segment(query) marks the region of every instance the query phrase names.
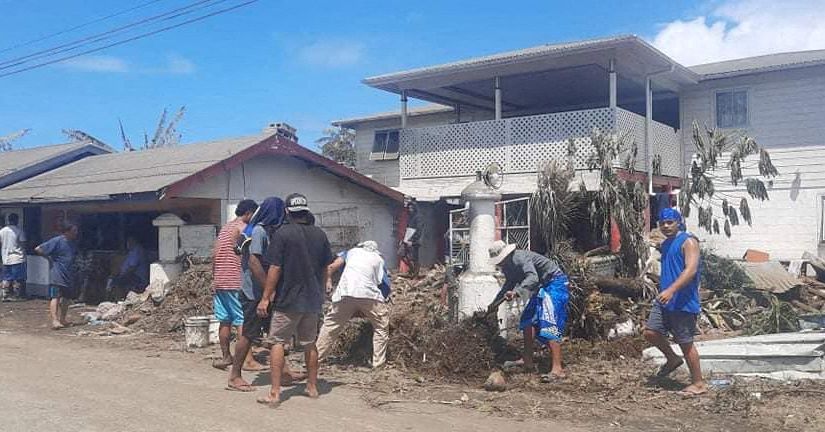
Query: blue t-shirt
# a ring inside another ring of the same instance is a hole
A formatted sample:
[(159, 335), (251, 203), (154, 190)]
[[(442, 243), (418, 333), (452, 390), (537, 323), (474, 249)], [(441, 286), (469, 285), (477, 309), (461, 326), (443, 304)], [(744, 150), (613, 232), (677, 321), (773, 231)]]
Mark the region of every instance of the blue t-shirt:
[(76, 248), (73, 242), (69, 241), (64, 235), (59, 235), (45, 242), (38, 247), (44, 255), (50, 258), (52, 264), (50, 272), (51, 284), (59, 286), (69, 287), (73, 286), (74, 272), (73, 266), (76, 253)]
[[(672, 238), (666, 239), (661, 246), (661, 273), (659, 291), (664, 291), (678, 278), (685, 268), (685, 259), (682, 250), (683, 244), (693, 236), (683, 231)], [(699, 290), (701, 266), (701, 261), (696, 273), (692, 279), (674, 295), (670, 302), (663, 307), (669, 311), (679, 311), (697, 314), (701, 312)]]
[(255, 279), (249, 266), (249, 254), (255, 254), (262, 264), (264, 273), (268, 271), (269, 264), (266, 260), (265, 254), (269, 243), (268, 233), (264, 227), (260, 225), (255, 225), (252, 230), (251, 235), (251, 240), (248, 248), (245, 250), (241, 261), (243, 274), (242, 287), (242, 291), (245, 297), (252, 300), (260, 300), (263, 293), (263, 286)]

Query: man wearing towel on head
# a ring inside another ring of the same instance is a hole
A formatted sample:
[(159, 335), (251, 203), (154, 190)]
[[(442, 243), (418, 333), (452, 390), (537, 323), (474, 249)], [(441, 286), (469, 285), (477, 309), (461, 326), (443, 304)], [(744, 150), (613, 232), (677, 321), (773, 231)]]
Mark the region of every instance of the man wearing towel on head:
[(667, 360), (657, 373), (657, 377), (664, 377), (670, 374), (683, 364), (684, 360), (677, 355), (670, 346), (667, 336), (672, 335), (675, 343), (679, 344), (691, 374), (691, 384), (683, 389), (680, 393), (687, 396), (695, 396), (705, 393), (707, 389), (702, 376), (698, 352), (693, 342), (694, 337), (697, 333), (697, 319), (701, 309), (699, 293), (701, 263), (699, 243), (695, 236), (686, 232), (681, 214), (675, 208), (663, 208), (659, 216), (659, 229), (666, 238), (661, 245), (661, 275), (659, 285), (659, 294), (653, 304), (644, 334), (646, 340), (659, 349), (665, 356)]

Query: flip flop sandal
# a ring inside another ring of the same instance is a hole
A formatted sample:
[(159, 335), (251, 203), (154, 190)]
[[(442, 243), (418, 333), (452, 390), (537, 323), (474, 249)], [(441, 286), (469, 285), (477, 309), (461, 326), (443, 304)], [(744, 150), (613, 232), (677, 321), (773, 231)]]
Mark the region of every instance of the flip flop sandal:
[(542, 374), (540, 378), (540, 382), (543, 383), (547, 383), (558, 382), (564, 380), (565, 376), (561, 375), (551, 374)]
[(256, 399), (256, 402), (260, 404), (265, 405), (270, 408), (274, 409), (279, 407), (282, 401), (278, 400), (273, 400), (270, 395), (265, 395), (267, 396), (261, 396)]
[(666, 364), (662, 366), (656, 374), (656, 377), (661, 378), (666, 377), (675, 371), (684, 364), (684, 360), (680, 360), (678, 363), (670, 367)]
[(228, 391), (239, 392), (253, 392), (255, 391), (254, 387), (248, 384), (244, 386), (227, 385), (224, 389)]

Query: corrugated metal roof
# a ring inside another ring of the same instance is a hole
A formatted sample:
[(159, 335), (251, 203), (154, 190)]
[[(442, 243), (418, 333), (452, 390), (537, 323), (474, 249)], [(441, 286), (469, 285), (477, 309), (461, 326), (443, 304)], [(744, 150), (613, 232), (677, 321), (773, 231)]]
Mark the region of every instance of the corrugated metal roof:
[(174, 147), (128, 152), (114, 153), (88, 157), (0, 190), (0, 202), (23, 202), (109, 199), (113, 195), (133, 194), (158, 191), (167, 186), (199, 172), (265, 139), (268, 135), (253, 136), (200, 143), (187, 144)]
[(468, 59), (444, 64), (425, 67), (365, 78), (363, 82), (369, 85), (376, 85), (386, 81), (395, 81), (420, 76), (448, 72), (453, 72), (468, 68), (474, 68), (515, 62), (537, 57), (578, 49), (602, 45), (616, 42), (634, 40), (639, 39), (635, 36), (629, 35), (616, 36), (563, 43), (549, 44), (485, 56)]
[[(345, 119), (333, 121), (331, 125), (347, 127), (353, 124), (369, 121), (375, 121), (393, 119), (400, 119), (401, 113), (399, 109), (395, 111), (389, 111)], [(408, 116), (412, 117), (433, 114), (445, 113), (454, 111), (454, 108), (447, 106), (436, 104), (428, 104), (427, 106), (415, 107), (408, 109)]]
[(796, 277), (789, 273), (781, 263), (777, 262), (764, 262), (760, 263), (744, 262), (737, 262), (754, 283), (756, 289), (777, 294), (783, 293), (797, 286), (801, 285), (801, 281)]
[(701, 75), (703, 80), (724, 78), (741, 75), (762, 72), (820, 65), (825, 65), (825, 50), (804, 51), (772, 54), (692, 66), (688, 69)]
[(65, 143), (67, 144), (50, 145), (4, 152), (0, 153), (0, 178), (12, 173), (40, 163), (49, 159), (81, 148), (90, 144), (88, 143)]

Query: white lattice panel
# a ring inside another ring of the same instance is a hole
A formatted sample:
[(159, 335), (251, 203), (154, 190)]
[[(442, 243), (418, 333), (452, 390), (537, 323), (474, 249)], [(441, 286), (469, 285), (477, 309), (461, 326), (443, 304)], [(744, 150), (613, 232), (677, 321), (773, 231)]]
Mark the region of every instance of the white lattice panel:
[[(400, 137), (400, 176), (405, 179), (464, 176), (471, 175), (490, 162), (499, 162), (507, 173), (535, 172), (541, 162), (549, 160), (564, 160), (568, 158), (569, 140), (573, 141), (575, 149), (572, 158), (576, 169), (585, 169), (587, 161), (593, 150), (590, 141), (590, 136), (594, 129), (616, 132), (631, 144), (635, 143), (637, 149), (635, 167), (639, 171), (646, 171), (645, 140), (645, 117), (622, 109), (614, 111), (609, 108), (602, 108), (504, 119), (401, 130)], [(675, 131), (665, 125), (654, 123), (653, 131), (654, 151), (662, 156), (662, 172), (666, 175), (679, 175), (680, 167), (679, 139)]]
[(564, 160), (568, 158), (568, 141), (573, 140), (575, 151), (572, 155), (575, 169), (585, 169), (587, 160), (592, 150), (589, 137), (594, 129), (613, 130), (613, 117), (610, 108), (599, 109), (575, 111), (508, 119), (510, 129), (509, 156), (505, 172), (531, 172), (536, 171), (540, 163), (551, 160)]
[(681, 162), (680, 139), (678, 132), (669, 126), (655, 121), (652, 128), (653, 140), (653, 153), (661, 156), (661, 174), (666, 176), (681, 177)]
[(645, 172), (646, 168), (645, 124), (645, 118), (632, 112), (619, 108), (617, 111), (617, 121), (616, 130), (619, 137), (625, 140), (627, 149), (626, 153), (619, 156), (618, 165), (623, 166), (628, 154), (635, 145), (636, 151), (636, 158), (634, 166), (635, 170)]

